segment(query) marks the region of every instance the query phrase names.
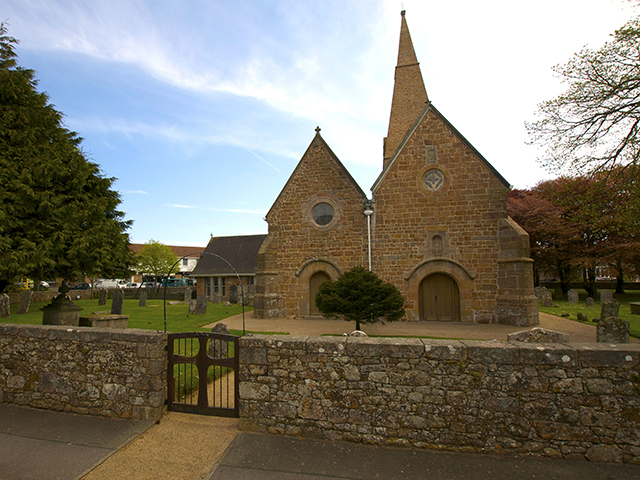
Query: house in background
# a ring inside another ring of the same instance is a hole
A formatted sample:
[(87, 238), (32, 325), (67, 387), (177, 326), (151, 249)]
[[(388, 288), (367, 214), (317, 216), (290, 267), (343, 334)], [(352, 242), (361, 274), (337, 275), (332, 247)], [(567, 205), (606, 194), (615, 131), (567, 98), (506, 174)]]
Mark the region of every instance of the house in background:
[[(205, 251), (204, 247), (179, 246), (167, 245), (180, 260), (179, 265), (179, 269), (176, 275), (178, 277), (191, 276), (190, 274), (195, 268), (200, 258), (201, 254)], [(138, 254), (145, 244), (130, 244), (130, 249), (136, 254)], [(134, 282), (142, 282), (142, 275), (136, 272), (136, 274), (133, 279)]]
[[(246, 236), (212, 237), (197, 264), (191, 273), (191, 277), (196, 278), (198, 295), (206, 295), (209, 301), (228, 301), (232, 284), (236, 286), (241, 282), (245, 286), (245, 295), (254, 290), (246, 287), (255, 285), (258, 252), (267, 235), (250, 235)], [(238, 296), (236, 301), (240, 301), (240, 292)]]

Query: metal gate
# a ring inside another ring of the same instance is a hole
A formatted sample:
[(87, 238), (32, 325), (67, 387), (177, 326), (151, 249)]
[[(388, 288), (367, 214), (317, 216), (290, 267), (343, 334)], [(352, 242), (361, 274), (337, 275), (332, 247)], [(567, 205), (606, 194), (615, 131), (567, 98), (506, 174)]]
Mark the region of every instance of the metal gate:
[(168, 334), (168, 410), (182, 412), (231, 417), (239, 417), (239, 378), (238, 374), (239, 364), (239, 345), (237, 336), (202, 332)]

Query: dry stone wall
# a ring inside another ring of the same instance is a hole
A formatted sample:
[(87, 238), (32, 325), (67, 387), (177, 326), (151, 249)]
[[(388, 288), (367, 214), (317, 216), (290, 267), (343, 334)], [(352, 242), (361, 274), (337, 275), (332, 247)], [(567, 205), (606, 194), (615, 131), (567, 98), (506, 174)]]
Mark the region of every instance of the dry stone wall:
[(436, 448), (454, 451), (525, 454), (609, 462), (640, 462), (640, 344), (620, 345), (590, 344), (578, 345), (368, 338), (255, 336), (241, 338), (240, 405), (241, 425), (245, 430), (375, 444), (386, 444)]
[(121, 330), (94, 328), (0, 324), (0, 402), (85, 414), (138, 419), (155, 419), (162, 417), (166, 395), (166, 334), (134, 329)]

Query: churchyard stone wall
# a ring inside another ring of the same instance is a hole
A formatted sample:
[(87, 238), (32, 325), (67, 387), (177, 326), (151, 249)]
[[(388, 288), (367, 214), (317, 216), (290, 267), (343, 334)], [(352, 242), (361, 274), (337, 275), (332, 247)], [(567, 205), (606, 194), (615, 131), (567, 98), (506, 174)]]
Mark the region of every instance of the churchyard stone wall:
[(640, 462), (640, 344), (615, 345), (599, 344), (572, 345), (407, 339), (385, 339), (338, 337), (253, 336), (240, 339), (240, 405), (241, 425), (244, 430), (383, 445), (415, 446), (454, 451), (518, 454), (609, 462)]
[(143, 330), (122, 330), (57, 326), (0, 324), (0, 402), (85, 414), (138, 419), (154, 419), (162, 417), (166, 395), (166, 376), (167, 372), (166, 345), (166, 334)]

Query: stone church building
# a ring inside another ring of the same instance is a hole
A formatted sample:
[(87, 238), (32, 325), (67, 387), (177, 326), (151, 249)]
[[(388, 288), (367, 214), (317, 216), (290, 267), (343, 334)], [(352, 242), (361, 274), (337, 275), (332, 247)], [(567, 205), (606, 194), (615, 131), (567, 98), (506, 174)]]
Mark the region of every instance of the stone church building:
[(510, 185), (435, 107), (428, 98), (403, 11), (392, 105), (387, 136), (384, 140), (382, 170), (371, 189), (373, 198), (368, 198), (321, 136), (319, 129), (299, 163), (266, 216), (268, 234), (259, 251), (256, 275), (255, 314), (257, 318), (305, 317), (319, 314), (314, 299), (320, 284), (355, 266), (367, 266), (385, 281), (396, 285), (406, 300), (407, 320), (448, 321), (534, 325), (539, 322), (527, 233), (507, 215), (507, 195)]

